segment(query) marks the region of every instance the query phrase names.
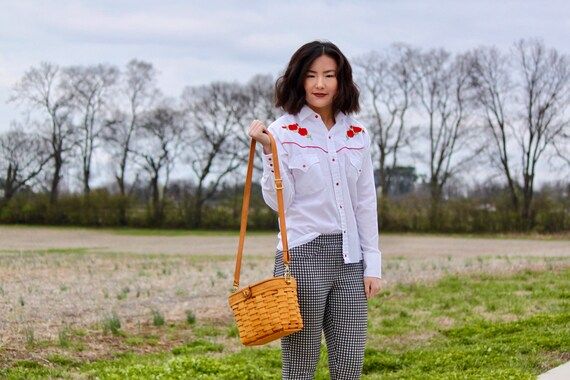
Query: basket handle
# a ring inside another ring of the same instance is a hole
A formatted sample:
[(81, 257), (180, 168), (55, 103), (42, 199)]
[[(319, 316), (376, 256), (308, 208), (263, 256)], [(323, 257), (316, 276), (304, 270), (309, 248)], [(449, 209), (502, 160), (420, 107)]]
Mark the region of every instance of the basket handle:
[[(245, 236), (246, 232), (251, 189), (252, 182), (253, 166), (255, 155), (256, 140), (251, 139), (250, 146), (246, 179), (243, 196), (240, 229), (240, 234), (236, 258), (233, 288), (235, 292), (238, 289)], [(290, 260), (287, 236), (284, 210), (283, 189), (276, 143), (272, 134), (266, 131), (269, 138), (271, 147), (275, 181), (275, 187), (277, 195), (278, 210), (283, 253), (283, 261), (285, 268), (285, 273), (286, 277), (290, 277), (289, 264)]]

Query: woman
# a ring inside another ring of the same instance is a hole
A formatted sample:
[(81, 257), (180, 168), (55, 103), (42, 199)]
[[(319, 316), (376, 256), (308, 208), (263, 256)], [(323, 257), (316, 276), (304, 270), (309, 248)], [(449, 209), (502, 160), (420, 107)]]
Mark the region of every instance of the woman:
[[(381, 254), (378, 247), (378, 229), (375, 186), (370, 151), (370, 136), (360, 123), (348, 115), (359, 111), (359, 92), (353, 81), (351, 66), (339, 48), (330, 42), (314, 41), (301, 46), (293, 55), (284, 74), (276, 82), (276, 106), (281, 107), (287, 112), (267, 128), (276, 140), (282, 174), (287, 231), (291, 258), (291, 271), (298, 284), (299, 303), (305, 328), (282, 339), (283, 379), (313, 379), (320, 352), (321, 336), (323, 329), (328, 350), (331, 379), (359, 379), (362, 371), (367, 323), (367, 301), (380, 290), (381, 266)], [(269, 137), (264, 133), (266, 129), (262, 121), (254, 120), (249, 127), (248, 135), (263, 145), (263, 175), (261, 181), (264, 201), (276, 211), (277, 205)], [(279, 233), (274, 275), (283, 275), (281, 235)]]

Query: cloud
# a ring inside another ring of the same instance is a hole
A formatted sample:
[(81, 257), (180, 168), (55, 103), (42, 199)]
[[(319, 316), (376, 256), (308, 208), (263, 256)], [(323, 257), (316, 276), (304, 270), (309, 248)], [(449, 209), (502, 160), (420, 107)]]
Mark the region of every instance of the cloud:
[[(314, 1), (298, 0), (281, 2), (254, 0), (246, 1), (166, 1), (134, 0), (118, 1), (30, 1), (22, 0), (3, 4), (0, 19), (0, 96), (9, 92), (9, 88), (18, 80), (26, 69), (43, 61), (51, 61), (61, 65), (98, 63), (103, 62), (122, 66), (132, 58), (143, 59), (153, 63), (162, 74), (159, 79), (165, 93), (175, 96), (184, 85), (202, 84), (215, 80), (245, 80), (257, 73), (278, 73), (284, 68), (290, 56), (301, 44), (314, 39), (328, 39), (335, 42), (349, 58), (400, 41), (427, 48), (441, 46), (454, 51), (461, 51), (480, 44), (510, 46), (514, 40), (537, 33), (547, 44), (568, 52), (564, 29), (568, 27), (568, 3), (563, 1), (550, 2), (548, 8), (538, 1), (515, 2), (511, 1), (500, 2), (485, 0), (475, 2), (437, 1)], [(5, 124), (6, 106), (0, 105), (0, 123)]]

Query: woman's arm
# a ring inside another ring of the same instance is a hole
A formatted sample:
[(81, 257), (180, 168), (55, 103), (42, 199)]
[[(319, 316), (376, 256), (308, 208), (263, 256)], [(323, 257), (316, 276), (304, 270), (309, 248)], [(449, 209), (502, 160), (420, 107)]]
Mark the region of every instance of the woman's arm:
[(355, 213), (365, 268), (364, 276), (371, 277), (381, 278), (381, 253), (379, 249), (378, 223), (377, 206), (377, 196), (370, 150), (370, 141), (368, 137), (366, 140), (366, 148), (363, 152), (364, 156), (360, 175), (357, 181), (357, 204)]

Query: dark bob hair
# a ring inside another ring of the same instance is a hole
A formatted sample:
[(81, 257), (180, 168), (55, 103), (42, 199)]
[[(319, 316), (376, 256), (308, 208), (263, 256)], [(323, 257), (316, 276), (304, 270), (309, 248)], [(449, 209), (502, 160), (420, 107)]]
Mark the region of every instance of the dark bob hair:
[(282, 108), (287, 112), (291, 114), (297, 114), (306, 103), (306, 96), (304, 88), (304, 81), (306, 74), (314, 60), (323, 55), (327, 55), (336, 61), (337, 69), (338, 92), (333, 101), (333, 112), (341, 111), (347, 114), (358, 112), (360, 108), (359, 103), (359, 90), (353, 80), (352, 73), (352, 69), (348, 61), (344, 55), (336, 45), (328, 41), (313, 41), (302, 46), (293, 54), (284, 74), (277, 79), (275, 86), (275, 105)]

